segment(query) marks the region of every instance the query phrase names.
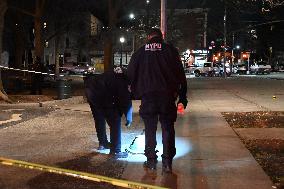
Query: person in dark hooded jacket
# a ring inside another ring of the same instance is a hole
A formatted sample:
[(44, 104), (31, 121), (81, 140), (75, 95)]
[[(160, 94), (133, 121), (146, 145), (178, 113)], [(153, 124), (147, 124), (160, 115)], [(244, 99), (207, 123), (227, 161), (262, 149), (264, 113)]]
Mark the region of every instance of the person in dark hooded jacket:
[(92, 114), (95, 122), (95, 126), (98, 140), (99, 141), (99, 145), (98, 150), (110, 149), (110, 144), (108, 141), (106, 131), (106, 123), (104, 115), (99, 109), (105, 102), (101, 100), (104, 99), (104, 93), (106, 93), (105, 89), (104, 78), (103, 74), (95, 74), (93, 75), (88, 75), (84, 77), (85, 91), (86, 97), (91, 109)]
[(175, 136), (174, 123), (177, 117), (177, 107), (175, 103), (178, 96), (179, 98), (178, 103), (182, 103), (185, 109), (187, 104), (187, 83), (185, 75), (178, 51), (175, 47), (163, 41), (161, 30), (154, 28), (149, 32), (147, 43), (139, 49), (132, 55), (131, 60), (128, 66), (127, 73), (131, 86), (131, 91), (136, 99), (141, 99), (141, 104), (139, 113), (143, 120), (145, 125), (145, 155), (148, 159), (144, 163), (144, 167), (154, 170), (156, 169), (157, 159), (156, 151), (155, 149), (157, 144), (156, 137), (157, 123), (160, 121), (162, 129), (163, 154), (162, 155), (163, 172), (168, 173), (172, 173), (172, 161), (176, 153), (175, 142)]
[[(126, 152), (121, 152), (121, 117), (124, 113), (125, 116), (132, 108), (132, 104), (130, 94), (128, 90), (128, 81), (123, 73), (113, 72), (115, 71), (110, 71), (94, 76), (85, 78), (86, 91), (86, 95), (92, 111), (96, 126), (97, 135), (99, 140), (100, 145), (103, 149), (108, 148), (108, 142), (106, 134), (105, 120), (107, 122), (110, 128), (110, 154), (116, 158), (126, 158), (129, 154)], [(127, 126), (130, 126), (132, 121), (132, 113), (130, 113), (126, 120), (127, 120)]]

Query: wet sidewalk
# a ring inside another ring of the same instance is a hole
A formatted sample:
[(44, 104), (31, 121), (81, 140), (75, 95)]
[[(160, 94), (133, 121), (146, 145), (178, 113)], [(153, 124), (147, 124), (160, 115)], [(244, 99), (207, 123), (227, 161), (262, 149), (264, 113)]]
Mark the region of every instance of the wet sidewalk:
[[(217, 79), (207, 79), (189, 80), (189, 105), (184, 115), (180, 115), (176, 123), (176, 142), (177, 154), (173, 163), (173, 175), (162, 175), (161, 161), (159, 161), (156, 174), (150, 174), (143, 169), (143, 162), (147, 159), (142, 155), (131, 155), (125, 160), (120, 161), (127, 164), (123, 170), (122, 179), (171, 188), (186, 189), (271, 189), (273, 184), (235, 133), (222, 116), (221, 112), (275, 111), (283, 111), (284, 103), (284, 87), (282, 81), (263, 80), (231, 79), (224, 80)], [(81, 97), (64, 101), (42, 103), (44, 109), (51, 105), (57, 110), (38, 117), (30, 119), (7, 128), (0, 130), (0, 152), (4, 157), (29, 161), (53, 166), (66, 167), (72, 169), (84, 170), (88, 172), (94, 172), (98, 169), (98, 165), (105, 163), (107, 155), (94, 152), (98, 144), (93, 121), (88, 104)], [(36, 175), (46, 176), (39, 173), (32, 173), (25, 170), (13, 169), (0, 166), (0, 181), (11, 188), (20, 188), (17, 186), (26, 186), (22, 189), (36, 189), (39, 184)], [(143, 127), (137, 114), (139, 106), (139, 101), (134, 101), (135, 118), (133, 127), (129, 129), (123, 128), (122, 140), (123, 148), (129, 147), (136, 134), (141, 132)], [(159, 156), (162, 152), (161, 145), (161, 133), (159, 129), (157, 133)], [(35, 180), (37, 185), (23, 185), (30, 180)], [(67, 166), (62, 166), (62, 162), (72, 163)], [(57, 186), (62, 180), (55, 182), (49, 181)], [(144, 144), (142, 140), (139, 144), (143, 149)], [(46, 183), (46, 179), (42, 179), (40, 184)], [(82, 159), (88, 160), (86, 164), (82, 163)], [(277, 94), (277, 99), (270, 98)], [(25, 173), (19, 175), (19, 171)]]
[[(172, 188), (203, 189), (213, 188), (220, 189), (248, 189), (268, 189), (273, 186), (269, 178), (258, 164), (250, 153), (245, 147), (235, 133), (229, 126), (219, 112), (208, 111), (206, 106), (202, 108), (194, 102), (190, 104), (190, 111), (179, 117), (175, 127), (176, 129), (176, 141), (177, 155), (173, 163), (173, 175), (162, 175), (161, 164), (160, 160), (158, 164), (157, 175), (148, 174), (143, 168), (142, 163), (129, 163), (124, 173), (123, 178), (134, 181)], [(158, 137), (162, 132), (158, 132)], [(157, 139), (161, 141), (161, 137)]]
[[(143, 167), (143, 163), (146, 159), (143, 155), (137, 154), (133, 155), (129, 155), (127, 167), (124, 171), (122, 178), (127, 180), (171, 188), (206, 189), (212, 188), (221, 189), (248, 189), (268, 189), (273, 186), (272, 182), (242, 143), (237, 135), (222, 116), (220, 111), (222, 106), (224, 111), (228, 111), (228, 109), (231, 105), (227, 102), (218, 107), (209, 105), (212, 102), (203, 98), (201, 93), (197, 99), (191, 99), (189, 106), (184, 115), (179, 115), (176, 124), (176, 142), (177, 154), (173, 163), (173, 175), (162, 174), (162, 166), (160, 157), (159, 160), (156, 173), (147, 172)], [(244, 111), (249, 110), (256, 111), (260, 108), (253, 103), (249, 104), (240, 101), (237, 107), (235, 106), (235, 110)], [(68, 106), (69, 109), (75, 111), (90, 111), (87, 104), (76, 105)], [(161, 136), (161, 130), (158, 128), (157, 136), (159, 157), (162, 151)], [(140, 101), (134, 101), (134, 112), (138, 112)], [(144, 142), (137, 144), (143, 148)], [(60, 107), (65, 109), (66, 107)], [(130, 142), (125, 143), (130, 144)]]

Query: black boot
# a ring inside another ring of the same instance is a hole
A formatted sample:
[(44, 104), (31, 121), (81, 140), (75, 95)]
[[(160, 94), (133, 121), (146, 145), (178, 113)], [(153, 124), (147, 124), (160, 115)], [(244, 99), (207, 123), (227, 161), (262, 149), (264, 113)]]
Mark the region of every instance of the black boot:
[(170, 173), (172, 173), (172, 165), (167, 164), (163, 164), (162, 169), (162, 173), (172, 174)]
[(143, 165), (145, 169), (146, 168), (152, 170), (156, 170), (157, 162), (157, 160), (155, 159), (147, 159), (149, 160), (145, 161)]
[(163, 157), (162, 164), (162, 173), (167, 173), (171, 174), (172, 172), (172, 160), (170, 159), (164, 159)]

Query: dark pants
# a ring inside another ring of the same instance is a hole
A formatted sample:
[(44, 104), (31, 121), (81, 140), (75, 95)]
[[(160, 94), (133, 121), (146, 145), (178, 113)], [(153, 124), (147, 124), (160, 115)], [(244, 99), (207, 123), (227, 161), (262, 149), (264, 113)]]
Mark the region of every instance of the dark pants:
[(90, 106), (95, 123), (96, 133), (97, 131), (97, 136), (99, 143), (99, 145), (107, 146), (108, 142), (106, 132), (106, 123), (105, 118), (103, 113), (96, 108), (95, 109), (94, 105), (90, 104)]
[(98, 111), (102, 111), (107, 122), (110, 128), (110, 140), (111, 144), (110, 153), (116, 153), (121, 151), (121, 116), (118, 110), (118, 108), (105, 108)]
[(175, 98), (171, 96), (163, 94), (146, 94), (142, 98), (140, 109), (140, 115), (144, 121), (145, 127), (145, 155), (148, 161), (156, 161), (157, 159), (156, 151), (155, 149), (157, 144), (156, 139), (156, 134), (158, 121), (160, 121), (162, 129), (162, 133), (163, 153), (162, 155), (163, 163), (171, 164), (172, 160), (176, 153), (175, 142), (175, 136), (174, 123), (176, 120), (177, 114), (177, 110), (175, 102)]

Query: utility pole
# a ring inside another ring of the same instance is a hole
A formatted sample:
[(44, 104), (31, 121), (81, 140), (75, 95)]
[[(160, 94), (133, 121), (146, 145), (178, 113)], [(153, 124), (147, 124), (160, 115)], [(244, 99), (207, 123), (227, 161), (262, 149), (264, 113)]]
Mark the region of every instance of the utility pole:
[(226, 64), (225, 66), (226, 62), (226, 54), (227, 38), (226, 39), (227, 31), (226, 26), (227, 14), (227, 10), (226, 3), (224, 0), (224, 53), (223, 68), (223, 72), (224, 78), (228, 77), (226, 75)]
[(204, 15), (204, 33), (203, 38), (204, 36), (203, 43), (203, 48), (206, 49), (207, 43), (207, 29), (208, 15), (207, 10), (205, 10)]
[(167, 31), (166, 24), (167, 26), (166, 19), (166, 0), (161, 0), (161, 17), (160, 15), (161, 19), (161, 30), (164, 40), (166, 37), (166, 29)]
[(232, 50), (231, 55), (232, 59), (231, 57), (232, 63), (231, 61), (230, 69), (231, 73), (232, 73), (234, 62), (234, 55), (235, 41), (235, 35), (233, 32), (232, 37)]

